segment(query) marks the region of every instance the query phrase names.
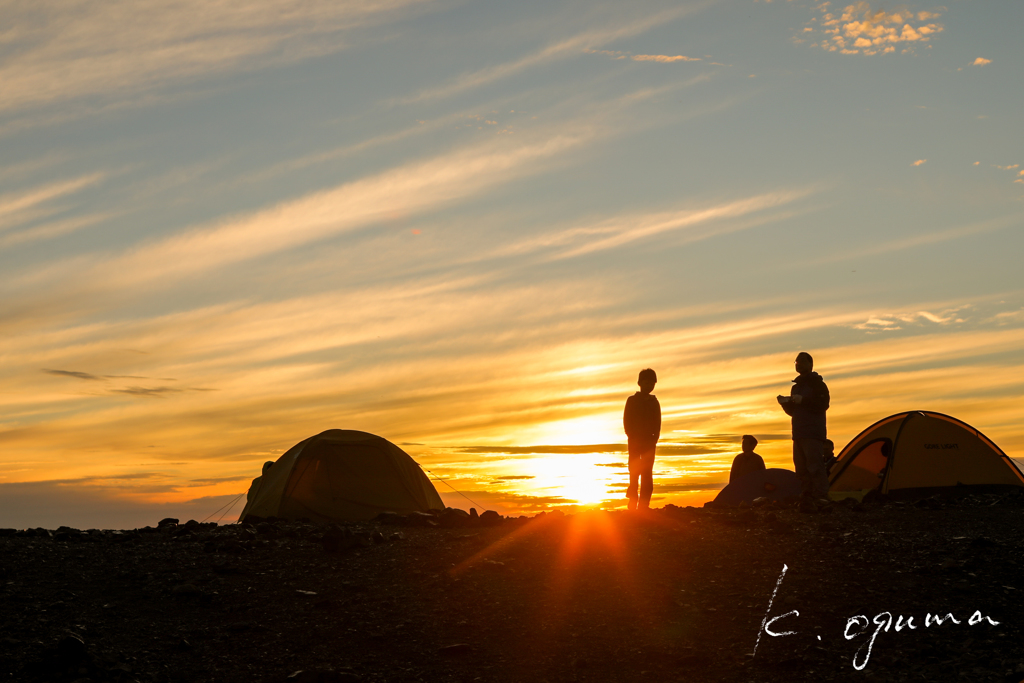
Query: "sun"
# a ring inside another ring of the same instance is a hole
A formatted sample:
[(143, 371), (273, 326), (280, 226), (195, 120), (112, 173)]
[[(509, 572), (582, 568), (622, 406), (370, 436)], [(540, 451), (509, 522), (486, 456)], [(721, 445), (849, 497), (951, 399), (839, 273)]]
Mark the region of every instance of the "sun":
[(614, 496), (608, 488), (617, 483), (617, 471), (612, 468), (601, 466), (600, 462), (609, 458), (609, 454), (601, 453), (559, 453), (534, 457), (525, 468), (532, 477), (529, 483), (535, 493), (565, 498), (567, 502), (587, 506), (595, 506)]

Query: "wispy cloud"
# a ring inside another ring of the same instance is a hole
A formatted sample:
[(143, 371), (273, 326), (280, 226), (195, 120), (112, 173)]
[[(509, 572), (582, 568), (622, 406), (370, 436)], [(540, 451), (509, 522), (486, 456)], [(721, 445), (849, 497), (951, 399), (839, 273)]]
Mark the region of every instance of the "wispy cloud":
[(847, 250), (819, 260), (818, 263), (831, 263), (880, 255), (973, 236), (998, 231), (1021, 223), (1024, 218), (1022, 214), (1014, 214), (980, 222), (933, 232), (928, 232), (900, 239), (888, 241), (858, 249)]
[(341, 50), (347, 46), (349, 30), (395, 19), (397, 12), (428, 4), (419, 0), (341, 1), (326, 0), (231, 3), (219, 1), (173, 0), (157, 3), (98, 3), (81, 1), (44, 0), (28, 3), (6, 0), (0, 6), (7, 31), (0, 36), (5, 57), (0, 73), (3, 90), (0, 111), (10, 111), (86, 97), (122, 98), (200, 78), (236, 70), (247, 70), (300, 60)]
[[(620, 216), (597, 224), (570, 228), (519, 241), (499, 248), (489, 255), (493, 257), (518, 255), (547, 250), (549, 259), (566, 259), (620, 247), (626, 244), (729, 219), (734, 219), (784, 206), (810, 195), (814, 190), (806, 189), (773, 192), (702, 208), (690, 208), (666, 212)], [(694, 238), (706, 238), (719, 233), (715, 231), (700, 234)]]
[(919, 159), (915, 161), (914, 161), (911, 165), (916, 167), (924, 165), (927, 161), (926, 159)]
[(632, 55), (628, 58), (634, 61), (649, 61), (662, 63), (683, 62), (691, 62), (702, 61), (702, 58), (691, 57), (680, 55), (661, 55), (639, 54), (637, 55)]
[(986, 59), (978, 56), (972, 64), (974, 66), (983, 66), (992, 63), (992, 60)]
[(171, 394), (181, 393), (187, 391), (201, 391), (205, 389), (189, 389), (163, 386), (159, 387), (145, 387), (133, 386), (120, 389), (113, 389), (113, 393), (120, 393), (134, 396), (159, 398)]
[(192, 229), (176, 236), (138, 246), (118, 255), (79, 257), (73, 262), (51, 265), (49, 269), (36, 267), (24, 275), (35, 283), (50, 277), (53, 286), (64, 292), (61, 282), (71, 276), (77, 281), (76, 290), (112, 290), (156, 282), (165, 287), (181, 278), (291, 248), (325, 238), (449, 205), (525, 175), (543, 172), (565, 154), (602, 134), (600, 127), (588, 122), (572, 121), (562, 127), (461, 148), (426, 161), (413, 162), (385, 172), (284, 203), (250, 215)]
[(587, 51), (593, 51), (597, 47), (617, 40), (634, 36), (698, 10), (700, 5), (689, 5), (667, 10), (620, 26), (586, 31), (548, 45), (516, 60), (484, 68), (464, 74), (442, 85), (426, 88), (406, 98), (400, 99), (396, 103), (407, 104), (445, 98), (510, 77), (532, 68), (555, 61), (575, 56)]
[(69, 234), (78, 230), (95, 225), (110, 218), (115, 214), (102, 213), (100, 214), (90, 214), (62, 220), (47, 222), (21, 230), (9, 232), (0, 236), (0, 250), (6, 249), (20, 245), (43, 240), (51, 239)]
[(60, 207), (47, 204), (57, 199), (71, 195), (100, 182), (106, 177), (104, 173), (93, 173), (76, 178), (35, 187), (17, 192), (0, 195), (0, 232), (22, 222), (53, 214), (61, 209)]
[(633, 54), (629, 52), (621, 51), (584, 49), (583, 52), (591, 54), (599, 54), (613, 57), (614, 59), (621, 60), (627, 59), (642, 62), (646, 61), (663, 63), (684, 62), (699, 62), (704, 60), (702, 58), (679, 55), (643, 54)]
[(53, 375), (70, 377), (83, 380), (94, 381), (103, 381), (104, 378), (86, 372), (78, 371), (74, 371), (50, 369), (43, 369), (42, 372)]

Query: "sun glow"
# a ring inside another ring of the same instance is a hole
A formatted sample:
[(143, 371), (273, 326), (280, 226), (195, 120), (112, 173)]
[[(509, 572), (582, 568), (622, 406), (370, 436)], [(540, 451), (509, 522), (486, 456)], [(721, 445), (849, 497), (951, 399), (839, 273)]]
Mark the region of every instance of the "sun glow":
[(609, 459), (609, 454), (595, 453), (584, 453), (580, 454), (558, 454), (544, 455), (531, 460), (524, 469), (534, 478), (529, 481), (529, 488), (535, 491), (565, 498), (567, 503), (576, 503), (583, 506), (595, 506), (616, 495), (609, 491), (609, 487), (625, 482), (624, 476), (618, 469), (599, 465)]
[(617, 415), (611, 416), (602, 414), (547, 423), (537, 426), (535, 434), (536, 442), (548, 445), (576, 445), (621, 443), (625, 441), (625, 435), (622, 430), (621, 423), (621, 417)]

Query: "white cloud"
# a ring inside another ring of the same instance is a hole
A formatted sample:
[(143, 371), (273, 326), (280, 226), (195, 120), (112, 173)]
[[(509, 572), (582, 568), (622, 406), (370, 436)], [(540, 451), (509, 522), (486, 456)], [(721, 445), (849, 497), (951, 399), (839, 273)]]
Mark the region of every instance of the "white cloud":
[(926, 322), (938, 325), (947, 326), (966, 323), (965, 319), (960, 314), (965, 310), (971, 307), (964, 305), (934, 313), (924, 310), (892, 313), (872, 316), (862, 323), (852, 325), (854, 329), (871, 330), (899, 330), (908, 325), (920, 325)]
[(820, 14), (811, 20), (811, 25), (803, 29), (801, 33), (821, 33), (823, 38), (821, 42), (811, 45), (833, 52), (870, 55), (894, 53), (896, 44), (905, 43), (904, 54), (912, 51), (911, 45), (915, 43), (926, 43), (934, 36), (944, 30), (943, 25), (930, 21), (939, 17), (938, 13), (925, 11), (914, 13), (908, 10), (898, 10), (873, 9), (870, 3), (865, 0), (848, 5), (839, 13), (831, 11), (829, 2), (824, 2), (815, 7)]
[(983, 66), (992, 63), (992, 60), (986, 59), (979, 56), (971, 65), (978, 66)]

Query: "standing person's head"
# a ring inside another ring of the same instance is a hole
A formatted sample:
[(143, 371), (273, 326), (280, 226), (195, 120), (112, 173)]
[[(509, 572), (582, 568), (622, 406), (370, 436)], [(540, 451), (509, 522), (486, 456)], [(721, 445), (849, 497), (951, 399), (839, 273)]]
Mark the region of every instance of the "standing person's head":
[(743, 435), (742, 437), (741, 444), (742, 452), (747, 453), (752, 453), (758, 442), (754, 436), (750, 435)]
[(652, 392), (657, 382), (657, 376), (654, 370), (649, 368), (647, 368), (640, 371), (638, 378), (638, 385), (643, 393), (648, 394)]
[(797, 356), (795, 362), (795, 368), (798, 373), (802, 375), (812, 372), (813, 368), (813, 358), (808, 352), (800, 352)]

